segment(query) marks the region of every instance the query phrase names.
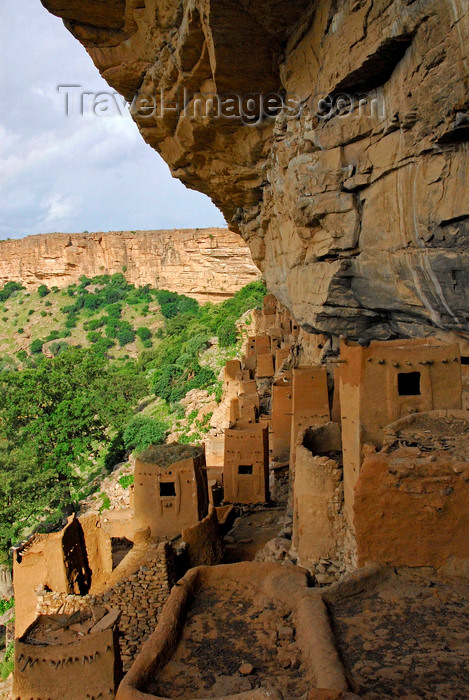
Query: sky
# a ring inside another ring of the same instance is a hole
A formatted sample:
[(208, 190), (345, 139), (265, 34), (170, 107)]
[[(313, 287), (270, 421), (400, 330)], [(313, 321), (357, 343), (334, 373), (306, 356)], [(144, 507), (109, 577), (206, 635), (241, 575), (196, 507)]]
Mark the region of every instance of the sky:
[(168, 168), (160, 156), (144, 142), (126, 109), (123, 117), (116, 106), (112, 116), (66, 114), (66, 95), (58, 91), (58, 85), (82, 85), (87, 92), (111, 91), (81, 45), (65, 28), (61, 20), (48, 13), (38, 0), (0, 0), (0, 240), (40, 233), (179, 228), (198, 228), (227, 225), (221, 213), (205, 195), (189, 190), (171, 176)]

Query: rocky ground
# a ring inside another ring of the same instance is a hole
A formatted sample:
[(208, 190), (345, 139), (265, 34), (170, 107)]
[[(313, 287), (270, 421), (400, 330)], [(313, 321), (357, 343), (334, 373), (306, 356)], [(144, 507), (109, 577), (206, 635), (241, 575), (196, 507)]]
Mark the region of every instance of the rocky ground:
[(426, 571), (403, 570), (375, 588), (334, 603), (331, 607), (332, 620), (342, 660), (347, 670), (353, 690), (367, 700), (385, 700), (389, 698), (404, 700), (466, 700), (469, 696), (469, 586), (461, 583), (441, 580)]
[[(133, 475), (134, 469), (132, 461), (128, 461), (117, 465), (111, 473), (100, 482), (98, 490), (91, 495), (80, 504), (79, 516), (91, 511), (99, 511), (101, 508), (104, 518), (106, 510), (111, 510), (128, 509), (130, 506), (130, 487), (124, 487), (119, 483), (119, 479), (124, 476)], [(104, 494), (109, 498), (109, 503), (103, 501), (103, 496), (100, 494)]]
[(241, 561), (253, 561), (259, 552), (264, 549), (269, 542), (277, 536), (282, 525), (285, 510), (284, 506), (273, 504), (269, 506), (239, 507), (239, 515), (233, 523), (233, 527), (225, 537), (225, 563), (233, 563)]
[(300, 648), (295, 641), (295, 631), (290, 611), (247, 586), (240, 590), (231, 582), (202, 589), (189, 613), (178, 649), (167, 666), (158, 675), (158, 679), (148, 684), (144, 691), (160, 697), (175, 698), (213, 698), (247, 691), (261, 686), (271, 686), (282, 690), (285, 698), (293, 699), (302, 697), (311, 687), (311, 677), (307, 675)]

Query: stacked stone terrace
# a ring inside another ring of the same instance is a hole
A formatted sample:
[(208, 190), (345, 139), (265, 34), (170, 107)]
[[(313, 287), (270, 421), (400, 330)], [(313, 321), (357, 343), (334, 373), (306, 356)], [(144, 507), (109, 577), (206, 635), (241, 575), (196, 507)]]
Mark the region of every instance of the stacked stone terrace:
[(174, 559), (174, 551), (167, 542), (156, 543), (152, 542), (135, 548), (132, 557), (114, 570), (113, 575), (104, 592), (80, 596), (66, 593), (39, 591), (37, 598), (37, 612), (44, 615), (57, 614), (72, 614), (79, 610), (84, 610), (91, 606), (102, 606), (119, 610), (119, 636), (120, 654), (124, 669), (128, 669), (144, 643), (153, 631), (157, 620), (168, 598), (171, 589), (175, 582)]

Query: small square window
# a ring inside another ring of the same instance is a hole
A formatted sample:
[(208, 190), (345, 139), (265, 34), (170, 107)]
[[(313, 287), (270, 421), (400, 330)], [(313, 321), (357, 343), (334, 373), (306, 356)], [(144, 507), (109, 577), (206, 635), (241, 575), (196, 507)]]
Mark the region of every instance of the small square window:
[(160, 497), (175, 497), (176, 495), (175, 484), (174, 482), (160, 482)]
[(407, 373), (398, 373), (398, 392), (400, 396), (416, 396), (421, 395), (421, 385), (420, 387), (421, 373), (419, 372), (411, 372)]
[(250, 465), (239, 465), (238, 468), (238, 474), (241, 475), (252, 475), (253, 473), (253, 466), (252, 464)]

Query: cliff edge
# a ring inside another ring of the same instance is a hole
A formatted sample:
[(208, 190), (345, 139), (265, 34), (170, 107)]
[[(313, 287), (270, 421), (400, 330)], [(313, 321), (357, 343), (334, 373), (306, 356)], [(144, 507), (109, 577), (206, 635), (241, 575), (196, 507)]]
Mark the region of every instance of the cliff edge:
[(0, 287), (10, 280), (20, 282), (28, 288), (36, 288), (42, 284), (61, 287), (74, 283), (83, 275), (93, 277), (97, 275), (123, 272), (129, 282), (138, 286), (149, 285), (191, 296), (202, 303), (207, 301), (218, 302), (230, 297), (245, 285), (260, 278), (260, 273), (252, 261), (249, 250), (238, 235), (228, 229), (213, 229), (144, 231), (71, 234), (53, 233), (0, 242)]

